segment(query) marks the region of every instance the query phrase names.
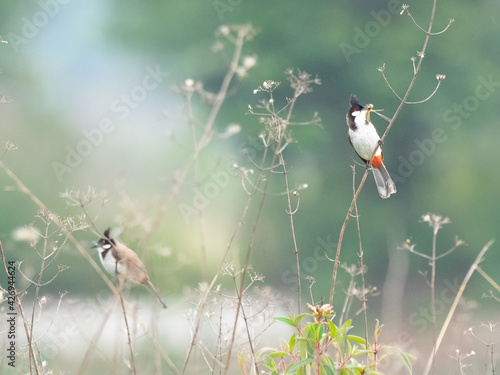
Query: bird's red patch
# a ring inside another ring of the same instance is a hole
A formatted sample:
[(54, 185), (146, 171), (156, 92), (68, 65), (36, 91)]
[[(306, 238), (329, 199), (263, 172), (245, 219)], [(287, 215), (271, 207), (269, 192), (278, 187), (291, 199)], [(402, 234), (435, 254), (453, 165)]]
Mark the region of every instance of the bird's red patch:
[(382, 164), (382, 154), (375, 156), (372, 161), (372, 166), (376, 168), (380, 168)]

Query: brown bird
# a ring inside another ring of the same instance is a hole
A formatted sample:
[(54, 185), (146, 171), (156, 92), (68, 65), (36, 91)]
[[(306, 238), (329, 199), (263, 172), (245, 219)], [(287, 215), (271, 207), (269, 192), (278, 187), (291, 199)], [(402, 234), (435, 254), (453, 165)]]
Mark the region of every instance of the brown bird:
[(144, 265), (135, 252), (125, 245), (110, 237), (111, 228), (104, 230), (104, 237), (97, 242), (94, 240), (92, 248), (97, 248), (102, 265), (108, 272), (115, 275), (118, 279), (120, 285), (128, 280), (147, 286), (164, 308), (168, 308), (162, 300), (158, 292), (149, 279), (147, 271)]

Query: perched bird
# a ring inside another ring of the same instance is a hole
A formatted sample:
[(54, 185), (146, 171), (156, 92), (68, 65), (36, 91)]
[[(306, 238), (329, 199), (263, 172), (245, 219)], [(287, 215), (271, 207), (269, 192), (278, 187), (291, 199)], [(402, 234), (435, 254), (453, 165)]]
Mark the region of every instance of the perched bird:
[(372, 103), (365, 106), (360, 105), (356, 96), (351, 94), (350, 103), (350, 108), (346, 116), (346, 120), (348, 127), (348, 137), (351, 144), (359, 157), (367, 164), (372, 156), (377, 146), (379, 146), (372, 160), (371, 166), (379, 194), (382, 198), (387, 198), (392, 194), (396, 193), (396, 187), (383, 163), (382, 141), (378, 134), (376, 129), (370, 120), (370, 112), (373, 108)]
[(97, 242), (94, 240), (92, 248), (97, 248), (102, 265), (109, 273), (114, 274), (118, 279), (121, 286), (125, 281), (130, 280), (139, 284), (146, 285), (162, 305), (167, 308), (166, 304), (162, 300), (158, 292), (149, 279), (147, 271), (144, 265), (135, 252), (125, 245), (110, 237), (111, 228), (104, 230), (104, 237)]

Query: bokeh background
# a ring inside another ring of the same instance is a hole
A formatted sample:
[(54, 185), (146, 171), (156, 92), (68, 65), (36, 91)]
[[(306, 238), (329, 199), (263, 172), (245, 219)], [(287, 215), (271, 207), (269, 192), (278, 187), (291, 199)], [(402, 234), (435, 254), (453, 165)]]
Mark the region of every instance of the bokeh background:
[[(0, 93), (6, 100), (0, 106), (1, 142), (11, 141), (18, 148), (1, 159), (48, 208), (62, 217), (82, 214), (80, 207), (69, 207), (60, 194), (70, 189), (86, 191), (89, 185), (106, 192), (107, 204), (89, 207), (100, 231), (110, 226), (125, 230), (120, 237), (133, 247), (151, 227), (160, 205), (170, 193), (177, 174), (188, 165), (192, 151), (185, 101), (174, 89), (189, 79), (202, 83), (206, 92), (217, 92), (227, 71), (233, 47), (220, 48), (221, 26), (251, 23), (259, 33), (243, 47), (243, 55), (256, 60), (256, 65), (234, 80), (214, 125), (215, 137), (200, 154), (197, 170), (191, 169), (176, 200), (170, 203), (149, 243), (155, 251), (137, 249), (177, 319), (183, 318), (186, 294), (212, 278), (243, 211), (246, 199), (240, 176), (229, 167), (233, 164), (252, 167), (242, 149), (257, 146), (262, 127), (257, 116), (248, 115), (248, 105), (255, 106), (265, 95), (252, 92), (267, 79), (282, 82), (275, 94), (276, 104), (283, 106), (291, 93), (284, 71), (298, 68), (318, 77), (322, 84), (299, 99), (292, 121), (307, 122), (317, 111), (322, 125), (293, 128), (295, 142), (286, 149), (285, 157), (292, 186), (309, 185), (300, 192), (300, 208), (294, 216), (303, 277), (314, 276), (314, 301), (328, 300), (333, 266), (323, 255), (333, 257), (339, 232), (352, 198), (352, 170), (357, 159), (347, 140), (345, 118), (351, 93), (391, 117), (399, 103), (377, 69), (385, 64), (385, 73), (395, 91), (402, 97), (413, 75), (412, 58), (421, 49), (425, 35), (407, 15), (400, 15), (401, 1), (235, 1), (145, 2), (42, 0), (38, 2), (3, 2), (0, 6), (0, 37), (9, 44), (0, 44)], [(495, 162), (500, 134), (498, 111), (500, 96), (499, 2), (494, 0), (466, 1), (438, 1), (434, 31), (442, 30), (454, 19), (447, 32), (431, 37), (419, 77), (409, 100), (419, 101), (429, 96), (437, 84), (436, 74), (447, 75), (436, 94), (425, 103), (405, 106), (384, 143), (385, 163), (399, 191), (387, 201), (379, 198), (370, 176), (358, 200), (367, 282), (382, 292), (368, 301), (371, 320), (378, 318), (386, 325), (388, 342), (398, 342), (400, 332), (411, 332), (414, 340), (406, 347), (426, 359), (431, 345), (430, 324), (418, 324), (429, 307), (430, 291), (419, 271), (428, 271), (428, 261), (396, 249), (409, 237), (421, 252), (429, 253), (433, 230), (419, 218), (429, 212), (449, 217), (452, 222), (440, 231), (437, 244), (442, 253), (453, 246), (455, 235), (467, 243), (438, 263), (438, 293), (461, 281), (483, 245), (499, 235), (499, 169)], [(266, 278), (264, 284), (291, 298), (290, 311), (296, 311), (295, 259), (285, 196), (273, 194), (267, 198), (251, 256), (252, 267)], [(28, 271), (34, 256), (30, 246), (14, 237), (17, 228), (36, 222), (37, 206), (15, 188), (12, 180), (1, 171), (0, 238), (9, 259), (24, 260)], [(463, 321), (456, 323), (455, 338), (442, 347), (443, 368), (454, 369), (455, 361), (446, 356), (457, 348), (466, 351), (475, 341), (460, 334), (464, 329), (498, 318), (498, 301), (482, 297), (493, 287), (476, 273), (466, 289), (462, 311)], [(107, 286), (76, 250), (67, 245), (56, 261), (70, 267), (43, 290), (52, 296), (66, 289), (75, 300), (92, 298)], [(358, 241), (355, 221), (351, 219), (345, 235), (340, 262), (357, 263)], [(253, 222), (250, 218), (237, 237), (229, 259), (237, 265), (243, 262)], [(220, 189), (203, 204), (202, 215), (183, 215), (183, 207), (191, 207), (213, 180)], [(432, 1), (408, 2), (413, 17), (425, 30), (428, 25)], [(208, 102), (196, 95), (192, 100), (196, 126), (201, 129), (211, 108)], [(490, 276), (498, 275), (500, 257), (496, 243), (481, 266)], [(335, 309), (340, 309), (349, 278), (341, 271)], [(90, 230), (74, 233), (85, 247), (96, 237)], [(275, 175), (271, 188), (274, 193), (283, 192), (283, 176)], [(382, 134), (388, 122), (375, 116), (371, 118)], [(174, 349), (181, 364), (187, 346)], [(451, 301), (445, 301), (446, 308), (437, 318), (442, 323)], [(237, 125), (241, 131), (230, 135), (227, 127)], [(230, 179), (217, 183), (218, 172)], [(308, 289), (303, 289), (303, 301), (310, 300)], [(358, 182), (364, 168), (356, 166)], [(96, 137), (88, 148), (89, 133)], [(137, 287), (133, 294), (145, 292)], [(151, 88), (136, 91), (146, 84)]]

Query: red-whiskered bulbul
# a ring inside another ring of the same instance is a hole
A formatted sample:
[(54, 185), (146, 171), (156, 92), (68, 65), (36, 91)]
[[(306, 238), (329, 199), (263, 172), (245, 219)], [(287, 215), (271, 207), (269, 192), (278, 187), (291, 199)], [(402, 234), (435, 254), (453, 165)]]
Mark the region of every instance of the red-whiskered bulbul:
[(147, 271), (144, 265), (135, 252), (123, 244), (110, 237), (111, 228), (104, 230), (104, 237), (97, 242), (94, 240), (92, 248), (97, 248), (102, 265), (109, 273), (114, 274), (118, 279), (121, 286), (124, 281), (130, 280), (139, 284), (146, 285), (162, 305), (167, 308), (166, 304), (162, 300), (158, 292), (149, 279)]
[(346, 115), (346, 119), (348, 127), (348, 137), (351, 144), (359, 157), (367, 164), (372, 156), (377, 146), (380, 145), (377, 150), (372, 160), (371, 166), (379, 194), (383, 198), (387, 198), (392, 194), (396, 193), (396, 187), (383, 163), (382, 141), (378, 134), (376, 129), (370, 120), (370, 112), (373, 108), (372, 103), (365, 106), (360, 105), (356, 96), (351, 94), (349, 111)]

